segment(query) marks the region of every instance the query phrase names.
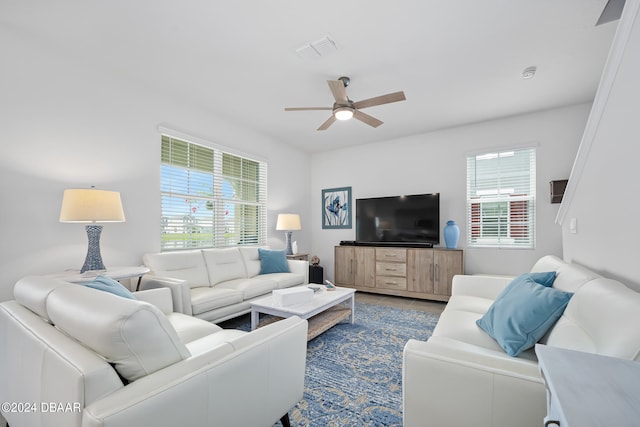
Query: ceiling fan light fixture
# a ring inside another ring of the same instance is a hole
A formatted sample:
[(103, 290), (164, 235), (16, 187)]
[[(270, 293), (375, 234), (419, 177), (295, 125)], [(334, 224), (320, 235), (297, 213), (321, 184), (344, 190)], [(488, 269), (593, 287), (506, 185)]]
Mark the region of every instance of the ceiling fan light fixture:
[(352, 107), (344, 106), (342, 107), (338, 107), (334, 109), (333, 113), (335, 118), (342, 121), (348, 120), (352, 118), (354, 114), (354, 110)]

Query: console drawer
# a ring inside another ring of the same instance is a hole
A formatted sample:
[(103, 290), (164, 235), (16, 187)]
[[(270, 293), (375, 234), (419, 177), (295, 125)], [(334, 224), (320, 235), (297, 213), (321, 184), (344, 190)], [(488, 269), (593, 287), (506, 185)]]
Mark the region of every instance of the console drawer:
[(383, 276), (393, 276), (406, 277), (406, 264), (404, 263), (376, 262), (376, 275)]
[(406, 262), (407, 257), (407, 249), (391, 248), (376, 248), (376, 261)]
[(376, 276), (376, 288), (388, 289), (403, 290), (407, 290), (407, 282), (405, 277)]

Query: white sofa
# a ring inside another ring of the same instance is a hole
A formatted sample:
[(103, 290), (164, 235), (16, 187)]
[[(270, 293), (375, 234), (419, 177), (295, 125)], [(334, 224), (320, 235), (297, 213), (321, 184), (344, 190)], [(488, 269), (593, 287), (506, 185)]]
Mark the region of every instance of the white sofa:
[(171, 289), (175, 311), (217, 323), (246, 313), (250, 312), (250, 301), (269, 293), (274, 290), (308, 283), (308, 262), (300, 260), (287, 260), (290, 272), (260, 274), (261, 264), (257, 247), (234, 247), (144, 254), (143, 262), (151, 271), (141, 279), (141, 289), (167, 287)]
[[(410, 340), (405, 346), (403, 356), (403, 391), (404, 427), (412, 427), (428, 425), (454, 427), (540, 427), (546, 413), (546, 395), (533, 348), (515, 357), (509, 357), (494, 340), (475, 324), (487, 311), (497, 296), (513, 278), (463, 275), (454, 277), (452, 295), (440, 318), (432, 336), (426, 341)], [(532, 267), (532, 272), (555, 271), (557, 275), (552, 287), (574, 294), (561, 317), (541, 341), (548, 345), (639, 361), (640, 355), (640, 294), (626, 287), (620, 282), (602, 277), (578, 265), (569, 264), (554, 256), (545, 256)]]
[(0, 303), (0, 397), (2, 413), (11, 427), (43, 427), (220, 426), (271, 426), (280, 419), (303, 397), (306, 351), (307, 321), (296, 317), (282, 320), (252, 332), (225, 330), (209, 322), (173, 311), (169, 289), (160, 289), (135, 293), (138, 300), (128, 299), (103, 291), (44, 277), (25, 277), (14, 286), (15, 300)]

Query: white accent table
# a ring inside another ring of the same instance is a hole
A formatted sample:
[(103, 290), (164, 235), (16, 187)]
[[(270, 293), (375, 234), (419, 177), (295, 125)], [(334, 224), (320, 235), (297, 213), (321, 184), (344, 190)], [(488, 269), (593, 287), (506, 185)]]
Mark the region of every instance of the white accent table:
[(139, 286), (142, 276), (150, 271), (150, 269), (144, 266), (126, 266), (124, 267), (113, 267), (103, 270), (97, 270), (87, 271), (84, 273), (80, 273), (79, 270), (69, 270), (62, 272), (50, 274), (46, 277), (57, 278), (73, 283), (84, 283), (89, 282), (96, 278), (99, 274), (118, 281), (138, 277), (136, 291)]
[[(351, 323), (355, 323), (355, 289), (347, 288), (337, 287), (332, 291), (328, 291), (324, 286), (320, 286), (320, 290), (315, 292), (311, 301), (303, 303), (285, 306), (277, 305), (272, 295), (261, 298), (251, 301), (251, 329), (254, 330), (258, 327), (260, 313), (268, 314), (279, 317), (287, 318), (293, 316), (298, 316), (304, 319), (309, 319), (322, 313), (343, 302), (350, 300), (350, 313)], [(342, 319), (338, 320), (334, 319), (334, 323), (330, 325), (324, 325), (323, 331), (336, 324)]]
[(544, 426), (576, 427), (593, 426), (628, 426), (637, 425), (640, 421), (640, 362), (536, 344), (535, 350), (539, 363), (540, 371), (547, 388), (547, 415)]

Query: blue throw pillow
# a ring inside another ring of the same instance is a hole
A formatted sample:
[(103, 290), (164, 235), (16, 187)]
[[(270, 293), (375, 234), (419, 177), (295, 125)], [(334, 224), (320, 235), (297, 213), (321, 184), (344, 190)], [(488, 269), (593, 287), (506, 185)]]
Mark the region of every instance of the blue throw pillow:
[(126, 298), (133, 299), (137, 299), (129, 290), (117, 281), (108, 277), (100, 275), (93, 280), (83, 284), (86, 286), (91, 288), (108, 292)]
[(534, 346), (559, 319), (573, 294), (565, 292), (539, 284), (530, 277), (526, 277), (517, 281), (512, 281), (498, 296), (484, 316), (475, 323), (488, 334), (511, 356), (517, 356), (522, 352)]
[(550, 272), (546, 272), (528, 273), (522, 274), (514, 278), (511, 283), (524, 281), (527, 277), (538, 283), (546, 287), (551, 287), (555, 281), (556, 275), (555, 270)]
[(286, 273), (290, 272), (289, 267), (284, 250), (270, 250), (259, 248), (258, 249), (261, 266), (260, 274), (281, 273)]

